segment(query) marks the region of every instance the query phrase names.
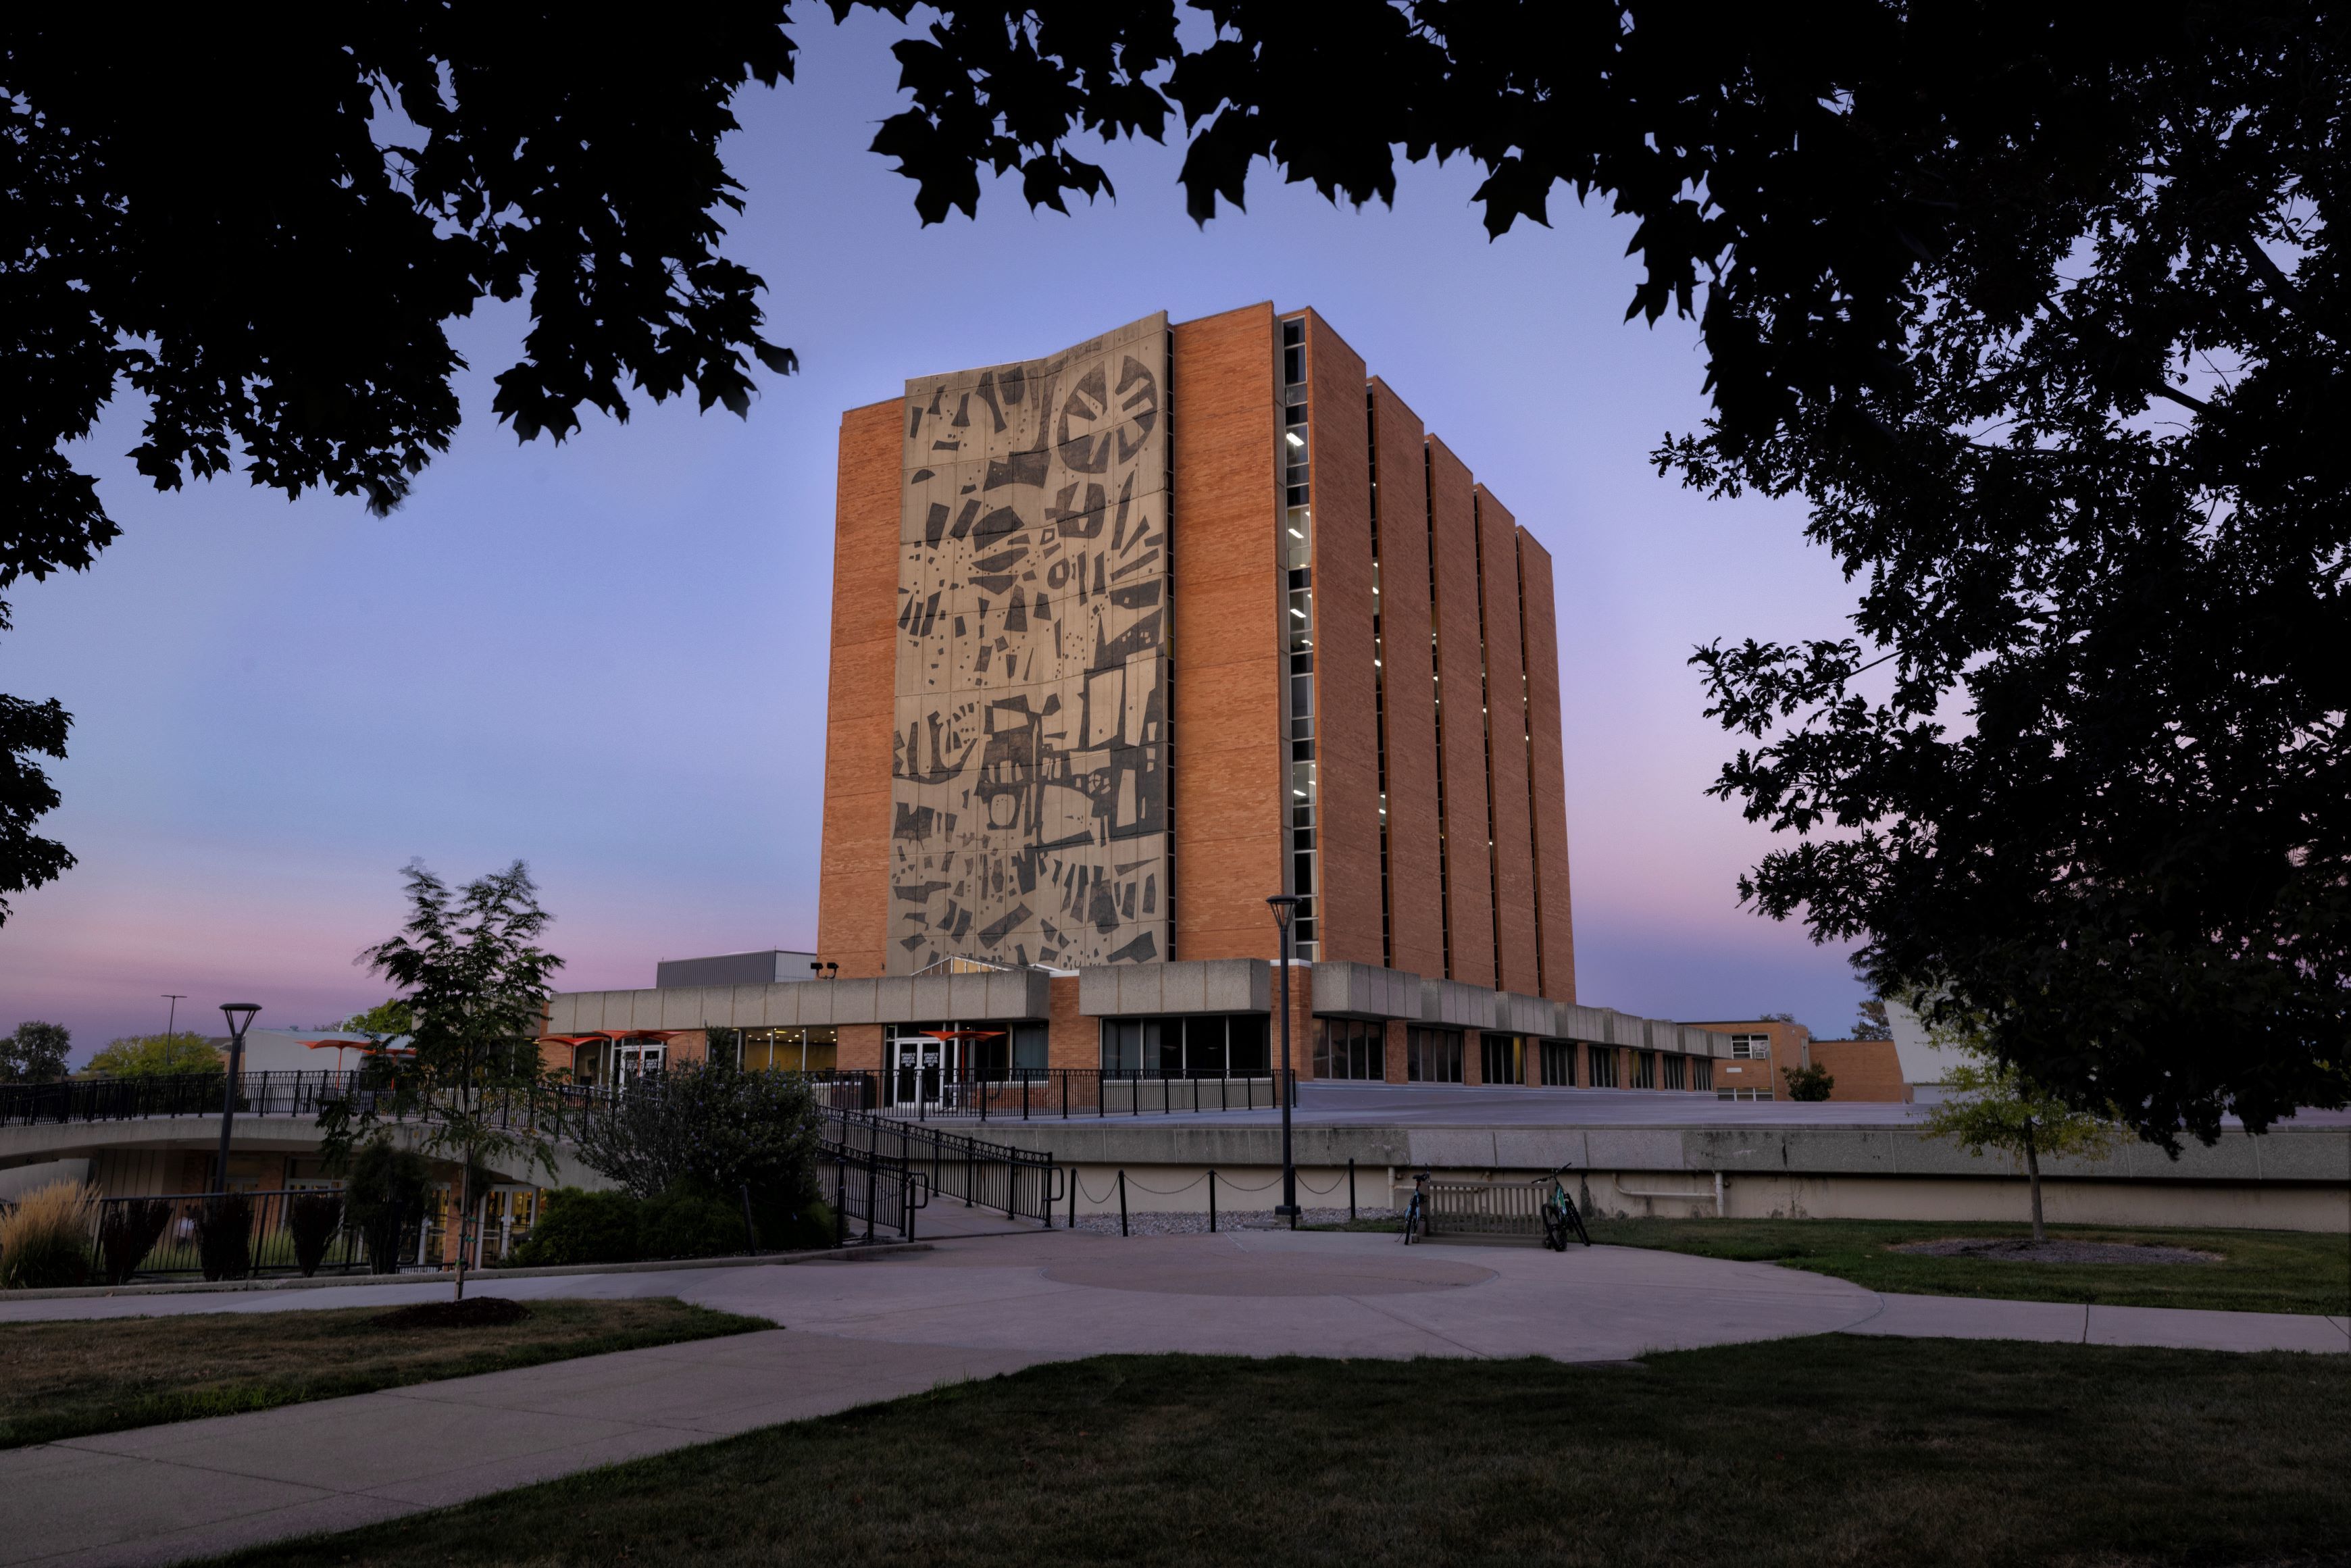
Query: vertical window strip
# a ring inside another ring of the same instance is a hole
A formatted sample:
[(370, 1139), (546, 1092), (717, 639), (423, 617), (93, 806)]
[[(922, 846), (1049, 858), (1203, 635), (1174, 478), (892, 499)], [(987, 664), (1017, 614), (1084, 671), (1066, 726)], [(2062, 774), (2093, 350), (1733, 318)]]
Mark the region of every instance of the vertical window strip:
[(1513, 533), (1513, 553), (1516, 575), (1521, 664), (1520, 713), (1527, 760), (1529, 840), (1534, 889), (1533, 914), (1536, 962), (1536, 995), (1548, 996), (1543, 932), (1545, 888), (1542, 874), (1543, 866), (1531, 721), (1531, 663), (1528, 655), (1531, 644), (1528, 635), (1527, 597), (1522, 539)]
[(1430, 622), (1429, 632), (1436, 745), (1436, 789), (1440, 926), (1444, 977), (1455, 979), (1451, 920), (1445, 729), (1435, 512), (1436, 489), (1433, 470), (1433, 448), (1424, 440), (1424, 457)]
[(1178, 681), (1181, 650), (1175, 633), (1176, 496), (1173, 424), (1175, 417), (1174, 357), (1172, 340), (1163, 371), (1164, 398), (1162, 417), (1168, 421), (1163, 494), (1166, 507), (1163, 533), (1165, 609), (1162, 619), (1165, 693), (1162, 737), (1164, 795), (1165, 853), (1161, 893), (1168, 962), (1178, 961), (1179, 931), (1177, 904), (1178, 803), (1176, 783), (1180, 770), (1175, 745), (1176, 685)]
[(1287, 729), (1290, 891), (1300, 899), (1292, 924), (1296, 956), (1311, 962), (1319, 956), (1317, 831), (1319, 806), (1316, 758), (1311, 438), (1304, 318), (1281, 322), (1282, 364), (1281, 426), (1277, 440), (1281, 460), (1284, 499), (1281, 546)]
[(1485, 758), (1485, 789), (1487, 807), (1487, 862), (1489, 883), (1489, 904), (1493, 935), (1493, 975), (1490, 982), (1498, 991), (1502, 988), (1500, 906), (1498, 858), (1495, 839), (1493, 737), (1486, 597), (1483, 572), (1482, 508), (1472, 492), (1473, 547), (1476, 559), (1481, 725)]
[(1388, 730), (1381, 587), (1380, 500), (1376, 412), (1373, 395), (1365, 390), (1367, 444), (1370, 474), (1370, 516), (1374, 669), (1375, 730), (1379, 800), (1378, 819), (1383, 967), (1394, 968), (1393, 913), (1390, 859)]

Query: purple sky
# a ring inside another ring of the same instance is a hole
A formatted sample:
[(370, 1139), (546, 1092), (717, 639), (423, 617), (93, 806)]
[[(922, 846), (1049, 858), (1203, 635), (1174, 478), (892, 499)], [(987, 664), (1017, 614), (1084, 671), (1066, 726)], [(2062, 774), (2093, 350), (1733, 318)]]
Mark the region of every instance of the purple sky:
[(726, 248), (768, 279), (770, 338), (799, 350), (804, 372), (768, 383), (748, 419), (642, 405), (625, 426), (593, 415), (569, 444), (520, 445), (487, 415), (490, 378), (511, 362), (520, 315), (493, 308), (461, 326), (466, 425), (392, 518), (315, 494), (291, 505), (237, 478), (160, 496), (130, 469), (141, 407), (126, 395), (83, 453), (125, 535), (89, 573), (22, 587), (0, 656), (0, 690), (62, 700), (77, 716), (69, 760), (52, 768), (68, 802), (45, 823), (82, 862), (58, 883), (22, 897), (0, 937), (0, 1030), (32, 1017), (70, 1025), (79, 1056), (116, 1035), (162, 1028), (167, 991), (209, 1028), (223, 999), (263, 1002), (262, 1024), (315, 1025), (387, 994), (350, 959), (400, 922), (399, 868), (416, 855), (455, 881), (522, 856), (541, 881), (567, 988), (650, 985), (658, 957), (813, 942), (837, 413), (894, 393), (906, 377), (1040, 354), (1161, 308), (1179, 320), (1259, 300), (1318, 308), (1553, 552), (1556, 566), (1580, 998), (1681, 1019), (1790, 1010), (1821, 1034), (1843, 1033), (1861, 993), (1838, 952), (1737, 908), (1734, 880), (1770, 841), (1702, 790), (1733, 743), (1705, 718), (1689, 649), (1710, 637), (1838, 635), (1853, 595), (1789, 503), (1708, 503), (1652, 474), (1646, 452), (1703, 417), (1701, 352), (1687, 324), (1625, 325), (1630, 225), (1556, 199), (1556, 225), (1485, 241), (1468, 166), (1407, 171), (1394, 210), (1342, 211), (1259, 172), (1249, 210), (1195, 229), (1174, 182), (1181, 150), (1121, 147), (1106, 156), (1122, 200), (1033, 215), (1008, 185), (989, 189), (977, 219), (922, 229), (907, 183), (863, 147), (897, 102), (889, 22), (864, 15), (846, 28), (805, 23), (800, 85), (746, 94), (728, 160), (749, 193)]

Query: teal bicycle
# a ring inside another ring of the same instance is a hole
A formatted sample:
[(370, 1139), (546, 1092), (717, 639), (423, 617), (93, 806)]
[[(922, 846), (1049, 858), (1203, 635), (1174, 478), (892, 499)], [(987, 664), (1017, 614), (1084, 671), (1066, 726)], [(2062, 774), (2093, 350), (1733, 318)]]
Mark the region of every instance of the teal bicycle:
[(1429, 1171), (1415, 1172), (1415, 1190), (1408, 1201), (1404, 1218), (1402, 1244), (1412, 1245), (1417, 1238), (1425, 1238), (1428, 1232), (1428, 1211), (1426, 1198), (1426, 1186), (1430, 1177)]
[(1562, 1166), (1549, 1174), (1552, 1190), (1541, 1199), (1540, 1209), (1545, 1245), (1552, 1250), (1564, 1253), (1571, 1231), (1588, 1249), (1592, 1242), (1577, 1207), (1560, 1178), (1572, 1166)]

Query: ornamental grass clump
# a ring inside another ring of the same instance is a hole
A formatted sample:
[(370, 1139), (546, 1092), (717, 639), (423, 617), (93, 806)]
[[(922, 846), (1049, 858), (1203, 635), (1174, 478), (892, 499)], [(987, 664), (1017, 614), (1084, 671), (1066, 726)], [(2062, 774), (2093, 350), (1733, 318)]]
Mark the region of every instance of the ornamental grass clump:
[(68, 1180), (50, 1183), (27, 1192), (0, 1218), (0, 1289), (34, 1289), (86, 1284), (89, 1274), (91, 1236), (97, 1220), (98, 1190), (85, 1182)]

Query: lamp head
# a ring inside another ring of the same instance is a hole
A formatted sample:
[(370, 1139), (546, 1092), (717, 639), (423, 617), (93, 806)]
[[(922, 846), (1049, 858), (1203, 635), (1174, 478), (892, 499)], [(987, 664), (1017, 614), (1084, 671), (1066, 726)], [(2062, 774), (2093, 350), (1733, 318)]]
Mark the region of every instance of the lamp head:
[(232, 1003), (222, 1004), (220, 1009), (225, 1016), (233, 1036), (240, 1038), (249, 1026), (255, 1015), (262, 1009), (259, 1004)]
[(1289, 929), (1297, 906), (1301, 901), (1297, 895), (1281, 894), (1269, 897), (1266, 902), (1272, 909), (1278, 928), (1283, 932)]

